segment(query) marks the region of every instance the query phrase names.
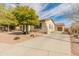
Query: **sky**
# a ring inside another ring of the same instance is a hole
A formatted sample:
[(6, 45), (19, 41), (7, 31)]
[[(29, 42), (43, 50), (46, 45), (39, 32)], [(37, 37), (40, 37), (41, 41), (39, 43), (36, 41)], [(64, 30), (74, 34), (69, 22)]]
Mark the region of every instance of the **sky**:
[[(70, 9), (71, 11), (71, 6), (73, 6), (73, 4), (71, 3), (23, 3), (19, 5), (25, 5), (30, 7), (34, 9), (39, 17), (41, 19), (50, 18), (54, 20), (56, 24), (57, 23), (64, 23), (66, 27), (69, 27), (71, 23), (71, 21), (67, 18), (65, 17), (65, 13), (69, 11)], [(15, 5), (13, 4), (6, 4), (7, 6), (12, 7), (12, 6), (15, 7)]]

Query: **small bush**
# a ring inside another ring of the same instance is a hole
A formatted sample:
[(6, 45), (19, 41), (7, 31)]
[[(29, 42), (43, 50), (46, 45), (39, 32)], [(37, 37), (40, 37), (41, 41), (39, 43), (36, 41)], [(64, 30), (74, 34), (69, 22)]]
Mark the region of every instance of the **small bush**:
[(32, 34), (29, 36), (34, 38), (35, 36), (35, 34)]
[(12, 40), (19, 40), (20, 38), (21, 37), (16, 37)]

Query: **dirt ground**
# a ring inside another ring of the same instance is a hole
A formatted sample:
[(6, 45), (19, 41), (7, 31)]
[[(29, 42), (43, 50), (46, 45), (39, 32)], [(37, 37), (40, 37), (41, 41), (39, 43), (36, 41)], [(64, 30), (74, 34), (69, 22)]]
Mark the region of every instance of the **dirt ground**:
[(71, 39), (71, 51), (73, 55), (79, 56), (79, 39), (77, 39), (73, 37)]
[(3, 43), (13, 44), (21, 42), (26, 40), (30, 40), (35, 37), (40, 36), (43, 34), (41, 33), (35, 32), (31, 32), (31, 33), (27, 35), (28, 34), (24, 35), (20, 32), (8, 32), (10, 33), (4, 32), (0, 32), (0, 42)]

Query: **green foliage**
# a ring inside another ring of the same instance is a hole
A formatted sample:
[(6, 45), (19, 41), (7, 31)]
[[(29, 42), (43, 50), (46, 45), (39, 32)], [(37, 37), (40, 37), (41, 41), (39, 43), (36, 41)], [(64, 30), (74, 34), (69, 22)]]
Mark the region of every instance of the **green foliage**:
[(36, 15), (35, 10), (34, 10), (31, 8), (24, 6), (17, 6), (14, 8), (9, 9), (11, 8), (7, 9), (9, 8), (5, 8), (5, 6), (1, 4), (0, 7), (0, 25), (3, 25), (8, 26), (8, 29), (11, 24), (11, 26), (15, 25), (13, 26), (18, 25), (26, 25), (26, 28), (25, 26), (27, 33), (28, 31), (28, 25), (38, 25), (39, 23), (39, 17)]
[(39, 24), (39, 20), (37, 19), (39, 19), (34, 10), (31, 8), (24, 6), (17, 6), (14, 11), (13, 13), (15, 17), (16, 16), (17, 21), (18, 19), (19, 24), (28, 25), (35, 25)]
[(12, 10), (8, 10), (4, 11), (4, 16), (7, 21), (6, 20), (6, 25), (17, 25), (18, 23), (18, 22), (15, 17), (12, 13)]
[(2, 9), (0, 5), (0, 25), (17, 25), (18, 22), (17, 21), (15, 17), (12, 13), (12, 10), (10, 9), (6, 9), (4, 6)]

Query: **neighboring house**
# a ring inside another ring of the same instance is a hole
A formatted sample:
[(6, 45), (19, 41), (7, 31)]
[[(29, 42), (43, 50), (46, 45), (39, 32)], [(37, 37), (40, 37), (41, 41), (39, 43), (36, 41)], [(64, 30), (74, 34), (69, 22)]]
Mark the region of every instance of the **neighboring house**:
[(64, 32), (65, 27), (64, 29), (64, 23), (57, 23), (56, 26), (56, 31), (60, 31)]
[(53, 20), (51, 19), (44, 19), (40, 20), (40, 25), (34, 28), (38, 28), (40, 31), (48, 34), (55, 31), (55, 24)]

